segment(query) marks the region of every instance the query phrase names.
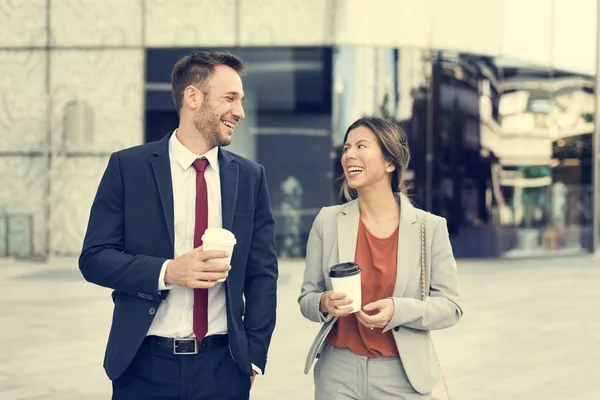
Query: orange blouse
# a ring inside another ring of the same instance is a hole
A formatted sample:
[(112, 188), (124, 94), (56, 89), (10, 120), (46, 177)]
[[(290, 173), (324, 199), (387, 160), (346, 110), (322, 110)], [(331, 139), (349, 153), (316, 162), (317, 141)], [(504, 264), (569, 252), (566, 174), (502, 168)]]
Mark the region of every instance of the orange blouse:
[[(361, 267), (362, 306), (392, 296), (395, 285), (397, 269), (397, 258), (399, 229), (395, 230), (388, 238), (377, 238), (371, 234), (361, 220), (359, 224), (355, 261)], [(382, 330), (377, 328), (372, 330), (362, 325), (353, 313), (346, 317), (340, 318), (329, 334), (326, 342), (333, 347), (350, 349), (354, 353), (368, 357), (387, 356), (399, 356), (391, 330), (382, 335)], [(376, 310), (367, 314), (376, 314)]]

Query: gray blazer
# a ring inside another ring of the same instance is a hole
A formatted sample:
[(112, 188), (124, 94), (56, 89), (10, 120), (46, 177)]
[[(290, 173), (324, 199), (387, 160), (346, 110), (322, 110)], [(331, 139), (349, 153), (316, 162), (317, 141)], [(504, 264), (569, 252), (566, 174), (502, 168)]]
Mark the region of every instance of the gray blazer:
[[(416, 391), (423, 394), (431, 392), (439, 378), (439, 372), (433, 356), (431, 344), (427, 333), (431, 330), (442, 329), (455, 325), (462, 315), (456, 265), (451, 246), (445, 218), (433, 215), (428, 216), (426, 224), (426, 284), (430, 289), (425, 301), (421, 300), (421, 243), (421, 219), (425, 213), (413, 206), (404, 196), (400, 194), (401, 211), (397, 260), (398, 269), (393, 297), (396, 312), (382, 332), (392, 331), (404, 367), (410, 382)], [(321, 293), (333, 289), (328, 274), (330, 267), (340, 262), (354, 261), (360, 213), (357, 199), (343, 205), (322, 208), (315, 220), (309, 235), (303, 284), (298, 301), (303, 317), (323, 324), (308, 353), (304, 371), (306, 375), (323, 349), (327, 335), (337, 320), (330, 315), (326, 316), (319, 311)]]

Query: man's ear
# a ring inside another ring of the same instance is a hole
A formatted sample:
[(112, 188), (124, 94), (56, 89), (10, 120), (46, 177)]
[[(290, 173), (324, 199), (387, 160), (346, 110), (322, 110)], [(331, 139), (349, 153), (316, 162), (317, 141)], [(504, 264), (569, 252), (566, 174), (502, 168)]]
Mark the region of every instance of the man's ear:
[(190, 85), (185, 88), (183, 98), (184, 103), (190, 108), (194, 110), (198, 108), (203, 104), (204, 98), (204, 94), (197, 88), (191, 85)]

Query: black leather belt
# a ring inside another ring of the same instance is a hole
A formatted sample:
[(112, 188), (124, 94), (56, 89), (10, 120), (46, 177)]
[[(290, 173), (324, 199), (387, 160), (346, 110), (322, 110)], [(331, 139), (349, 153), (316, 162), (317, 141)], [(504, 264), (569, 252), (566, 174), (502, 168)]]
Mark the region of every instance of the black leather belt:
[(175, 339), (156, 336), (148, 336), (145, 340), (149, 340), (153, 349), (170, 354), (179, 355), (193, 355), (201, 353), (206, 353), (212, 350), (226, 346), (228, 346), (228, 335), (225, 334), (221, 335), (211, 335), (206, 337), (199, 343), (195, 338)]

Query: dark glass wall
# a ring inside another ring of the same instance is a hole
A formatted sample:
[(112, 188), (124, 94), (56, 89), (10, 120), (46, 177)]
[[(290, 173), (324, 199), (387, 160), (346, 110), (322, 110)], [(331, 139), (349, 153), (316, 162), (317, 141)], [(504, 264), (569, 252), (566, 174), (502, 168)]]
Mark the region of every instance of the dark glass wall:
[(425, 127), (425, 133), (411, 132), (415, 171), (425, 167), (425, 173), (415, 173), (414, 191), (418, 204), (447, 219), (455, 254), (459, 257), (524, 257), (555, 254), (576, 254), (592, 250), (592, 186), (593, 78), (522, 64), (517, 61), (435, 51), (431, 56), (431, 79), (424, 107), (429, 111), (413, 116), (421, 122), (411, 122), (410, 126)]
[[(243, 79), (244, 84), (246, 120), (237, 126), (229, 150), (262, 164), (265, 168), (274, 211), (276, 218), (276, 230), (279, 255), (283, 257), (304, 257), (307, 237), (314, 218), (322, 206), (332, 204), (333, 194), (331, 187), (331, 132), (332, 48), (298, 48), (244, 48), (218, 49), (232, 52), (242, 58), (247, 64), (247, 72)], [(172, 66), (181, 55), (189, 53), (192, 49), (148, 49), (147, 56), (146, 117), (145, 121), (146, 141), (158, 140), (177, 127), (178, 120), (171, 97), (170, 76)]]
[[(486, 192), (490, 185), (490, 159), (482, 151), (481, 112), (480, 91), (488, 90), (492, 98), (496, 89), (491, 85), (483, 88), (482, 79), (486, 74), (494, 73), (481, 68), (457, 55), (448, 55), (441, 52), (432, 55), (432, 119), (431, 124), (433, 131), (431, 135), (432, 145), (431, 186), (424, 189), (431, 192), (431, 211), (446, 218), (457, 256), (485, 256), (486, 252), (494, 251), (480, 241), (481, 237), (489, 234), (487, 227), (491, 225), (490, 211), (486, 207)], [(494, 241), (495, 237), (490, 237), (490, 242)]]
[[(372, 114), (395, 119), (407, 133), (412, 155), (407, 181), (411, 198), (416, 205), (446, 218), (456, 257), (523, 257), (586, 253), (592, 249), (592, 146), (594, 103), (593, 78), (502, 59), (461, 53), (416, 49), (396, 49), (394, 57), (395, 71), (393, 75), (394, 101), (392, 114), (381, 112), (377, 106)], [(373, 96), (376, 104), (386, 104), (388, 94), (380, 89), (381, 81), (375, 73), (367, 96)]]
[[(592, 247), (592, 145), (594, 105), (592, 78), (520, 63), (516, 61), (475, 55), (412, 48), (407, 49), (345, 47), (341, 48), (253, 48), (228, 49), (248, 62), (248, 72), (244, 79), (246, 120), (237, 127), (230, 150), (265, 165), (275, 214), (279, 256), (304, 257), (308, 232), (320, 207), (343, 202), (338, 195), (339, 151), (345, 129), (355, 119), (364, 115), (376, 115), (395, 120), (407, 133), (412, 155), (406, 179), (410, 197), (416, 205), (446, 218), (456, 257), (524, 257), (588, 252)], [(146, 141), (157, 140), (177, 126), (177, 116), (172, 105), (169, 76), (173, 63), (190, 49), (151, 49), (147, 51)]]

